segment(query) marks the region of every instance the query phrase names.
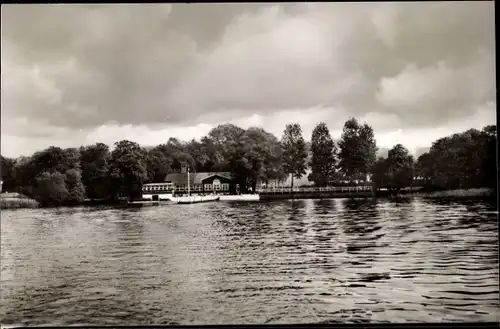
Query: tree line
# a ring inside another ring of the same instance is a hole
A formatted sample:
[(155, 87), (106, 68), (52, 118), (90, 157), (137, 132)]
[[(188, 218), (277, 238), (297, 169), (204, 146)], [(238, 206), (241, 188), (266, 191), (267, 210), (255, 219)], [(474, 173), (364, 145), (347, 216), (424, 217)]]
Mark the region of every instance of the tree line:
[(112, 150), (104, 143), (65, 149), (52, 146), (31, 156), (14, 159), (1, 157), (2, 178), (4, 190), (19, 192), (36, 199), (43, 205), (71, 205), (81, 203), (85, 198), (115, 200), (120, 197), (135, 199), (140, 197), (142, 184), (150, 182), (162, 182), (168, 173), (179, 172), (184, 165), (199, 172), (229, 171), (244, 194), (250, 189), (255, 190), (259, 182), (282, 181), (291, 176), (293, 185), (294, 179), (304, 176), (309, 167), (311, 172), (308, 178), (318, 186), (338, 185), (355, 180), (363, 180), (370, 174), (376, 188), (385, 187), (396, 190), (411, 185), (414, 176), (421, 176), (423, 184), (443, 189), (496, 186), (496, 152), (496, 126), (489, 126), (480, 131), (474, 129), (436, 140), (428, 153), (422, 155), (415, 161), (406, 148), (398, 144), (389, 151), (387, 158), (376, 158), (377, 149), (373, 128), (366, 123), (360, 124), (354, 117), (345, 122), (340, 138), (336, 142), (332, 137), (325, 123), (320, 123), (314, 128), (310, 142), (305, 141), (300, 124), (287, 124), (281, 140), (261, 128), (252, 127), (246, 130), (231, 124), (223, 124), (214, 128), (199, 141), (182, 142), (172, 137), (166, 143), (150, 148), (145, 148), (134, 142), (126, 140), (117, 142)]

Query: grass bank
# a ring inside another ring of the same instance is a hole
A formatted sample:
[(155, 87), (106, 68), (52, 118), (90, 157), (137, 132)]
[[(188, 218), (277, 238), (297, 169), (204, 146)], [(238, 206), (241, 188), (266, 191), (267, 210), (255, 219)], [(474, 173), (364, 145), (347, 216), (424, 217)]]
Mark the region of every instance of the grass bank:
[(449, 190), (426, 192), (405, 192), (394, 195), (388, 196), (391, 197), (401, 198), (410, 197), (419, 197), (432, 199), (451, 198), (475, 198), (494, 197), (495, 193), (493, 189), (485, 188), (476, 188), (472, 189), (461, 189)]
[(20, 196), (3, 196), (3, 194), (0, 198), (0, 209), (10, 209), (33, 208), (38, 208), (39, 206), (38, 202), (36, 200), (27, 198), (28, 197)]

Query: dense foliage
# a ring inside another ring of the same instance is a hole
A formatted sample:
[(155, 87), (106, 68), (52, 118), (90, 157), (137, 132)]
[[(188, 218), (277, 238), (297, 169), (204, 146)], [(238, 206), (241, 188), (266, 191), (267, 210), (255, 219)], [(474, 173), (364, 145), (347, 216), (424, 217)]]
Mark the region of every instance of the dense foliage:
[(331, 136), (328, 128), (325, 123), (319, 123), (314, 129), (312, 133), (311, 144), (311, 151), (312, 155), (310, 165), (312, 172), (309, 177), (310, 180), (315, 182), (317, 186), (326, 186), (336, 181), (337, 167), (337, 148)]
[(345, 122), (343, 130), (339, 144), (340, 152), (339, 156), (340, 160), (340, 167), (346, 179), (352, 179), (359, 176), (364, 177), (368, 174), (375, 163), (377, 148), (372, 127), (367, 124), (360, 125), (354, 117)]
[(496, 157), (497, 143), (496, 126), (487, 126), (481, 131), (474, 129), (470, 129), (464, 132), (451, 135), (437, 140), (433, 144), (428, 153), (423, 154), (418, 158), (416, 166), (417, 170), (417, 174), (423, 178), (428, 186), (441, 189), (455, 189), (484, 187), (497, 188), (497, 162)]
[(299, 124), (288, 124), (284, 131), (281, 144), (283, 149), (283, 167), (285, 172), (291, 175), (291, 187), (293, 187), (294, 178), (300, 178), (306, 173), (307, 165), (307, 157), (308, 157), (305, 140), (302, 135), (302, 130)]
[(133, 142), (125, 140), (115, 143), (112, 150), (103, 143), (67, 149), (52, 146), (31, 156), (14, 159), (0, 157), (0, 165), (4, 191), (19, 192), (35, 199), (43, 206), (71, 205), (81, 203), (85, 198), (113, 200), (122, 197), (134, 199), (140, 198), (141, 184), (149, 182), (161, 182), (169, 172), (179, 172), (185, 165), (194, 172), (211, 171), (230, 171), (243, 194), (249, 190), (255, 190), (260, 182), (283, 181), (288, 177), (301, 178), (310, 166), (311, 172), (309, 177), (318, 186), (326, 186), (362, 177), (371, 172), (374, 187), (396, 190), (416, 184), (435, 189), (450, 189), (483, 187), (496, 188), (497, 176), (496, 154), (497, 144), (496, 126), (488, 126), (481, 130), (471, 129), (464, 132), (441, 138), (434, 142), (428, 153), (423, 154), (415, 161), (406, 148), (399, 144), (389, 150), (387, 158), (374, 158), (377, 150), (373, 129), (367, 124), (360, 124), (352, 117), (345, 124), (337, 147), (325, 123), (319, 123), (315, 128), (310, 142), (305, 141), (299, 124), (287, 124), (281, 141), (261, 128), (250, 128), (246, 130), (231, 124), (218, 125), (199, 141), (182, 142), (174, 138), (152, 148), (144, 148)]
[(402, 144), (398, 144), (388, 151), (388, 158), (379, 158), (372, 167), (372, 179), (375, 185), (379, 187), (383, 187), (397, 191), (403, 188), (411, 185), (415, 176), (414, 173), (414, 161), (408, 150)]

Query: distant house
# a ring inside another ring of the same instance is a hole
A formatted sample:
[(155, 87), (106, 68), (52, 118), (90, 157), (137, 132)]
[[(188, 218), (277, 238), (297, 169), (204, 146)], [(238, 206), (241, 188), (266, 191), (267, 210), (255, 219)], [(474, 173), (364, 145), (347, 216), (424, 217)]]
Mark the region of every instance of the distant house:
[(233, 190), (234, 190), (233, 181), (229, 172), (211, 172), (189, 173), (189, 184), (188, 181), (188, 174), (184, 167), (180, 173), (173, 173), (167, 174), (163, 182), (144, 184), (142, 190), (143, 194), (143, 198), (155, 200), (169, 198), (166, 196), (173, 193), (178, 194), (186, 194), (188, 191), (188, 183), (189, 185), (191, 194), (204, 194), (211, 193), (226, 194)]
[[(189, 180), (190, 190), (193, 192), (209, 193), (216, 192), (228, 193), (231, 189), (233, 183), (230, 172), (203, 172), (199, 173), (189, 173)], [(170, 184), (174, 187), (176, 191), (187, 191), (188, 187), (188, 173), (171, 173), (166, 176), (165, 181), (166, 184)]]

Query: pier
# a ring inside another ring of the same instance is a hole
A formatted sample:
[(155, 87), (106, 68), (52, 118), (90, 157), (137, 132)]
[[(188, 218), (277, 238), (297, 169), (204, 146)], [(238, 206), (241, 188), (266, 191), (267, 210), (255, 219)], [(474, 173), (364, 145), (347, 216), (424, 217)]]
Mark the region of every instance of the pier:
[(308, 187), (286, 188), (272, 188), (260, 189), (258, 192), (261, 200), (288, 199), (326, 198), (334, 198), (371, 197), (375, 196), (373, 188), (370, 186), (352, 186), (348, 187)]

